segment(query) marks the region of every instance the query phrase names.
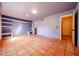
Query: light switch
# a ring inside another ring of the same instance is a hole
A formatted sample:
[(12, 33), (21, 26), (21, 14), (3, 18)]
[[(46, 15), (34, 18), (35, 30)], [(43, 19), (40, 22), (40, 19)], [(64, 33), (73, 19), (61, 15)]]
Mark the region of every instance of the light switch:
[(58, 29), (58, 26), (56, 26), (56, 29)]

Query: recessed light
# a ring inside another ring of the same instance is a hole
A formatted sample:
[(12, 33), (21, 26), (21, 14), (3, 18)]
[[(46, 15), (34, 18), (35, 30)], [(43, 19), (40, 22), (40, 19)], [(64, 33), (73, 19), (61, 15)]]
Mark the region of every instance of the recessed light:
[(35, 14), (38, 12), (36, 10), (32, 10), (32, 13)]
[(28, 14), (25, 16), (30, 16)]

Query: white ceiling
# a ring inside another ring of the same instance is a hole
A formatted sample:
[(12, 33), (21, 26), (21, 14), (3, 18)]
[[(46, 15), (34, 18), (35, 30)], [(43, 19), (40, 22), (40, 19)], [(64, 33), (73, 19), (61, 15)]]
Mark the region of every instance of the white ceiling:
[[(4, 14), (10, 16), (17, 17), (18, 18), (30, 20), (34, 20), (48, 16), (54, 14), (68, 10), (75, 8), (75, 7), (77, 3), (73, 2), (74, 3), (70, 2), (4, 2), (0, 3), (2, 4), (2, 14)], [(33, 14), (32, 11), (34, 9), (38, 10), (37, 11), (37, 14)], [(29, 14), (29, 16), (28, 17), (24, 15)]]

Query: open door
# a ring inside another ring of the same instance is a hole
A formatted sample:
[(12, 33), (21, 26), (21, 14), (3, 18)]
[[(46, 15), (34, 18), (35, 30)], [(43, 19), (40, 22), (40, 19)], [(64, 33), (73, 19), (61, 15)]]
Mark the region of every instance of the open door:
[(70, 15), (62, 16), (61, 21), (61, 35), (62, 39), (64, 37), (71, 37), (72, 39), (72, 26), (73, 22), (72, 24), (73, 19), (73, 15), (71, 13)]
[(62, 37), (66, 36), (67, 37), (71, 37), (73, 45), (76, 46), (78, 45), (78, 11), (76, 11), (76, 13), (64, 16), (61, 17), (61, 40), (62, 38)]

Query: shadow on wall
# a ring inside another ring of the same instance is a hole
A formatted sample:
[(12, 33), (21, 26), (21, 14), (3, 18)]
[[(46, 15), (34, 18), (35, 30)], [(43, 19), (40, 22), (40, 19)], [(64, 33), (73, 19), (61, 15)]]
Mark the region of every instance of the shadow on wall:
[(31, 23), (27, 23), (15, 21), (13, 23), (13, 35), (16, 36), (23, 35), (27, 35), (28, 33), (28, 32), (32, 31), (32, 28)]

